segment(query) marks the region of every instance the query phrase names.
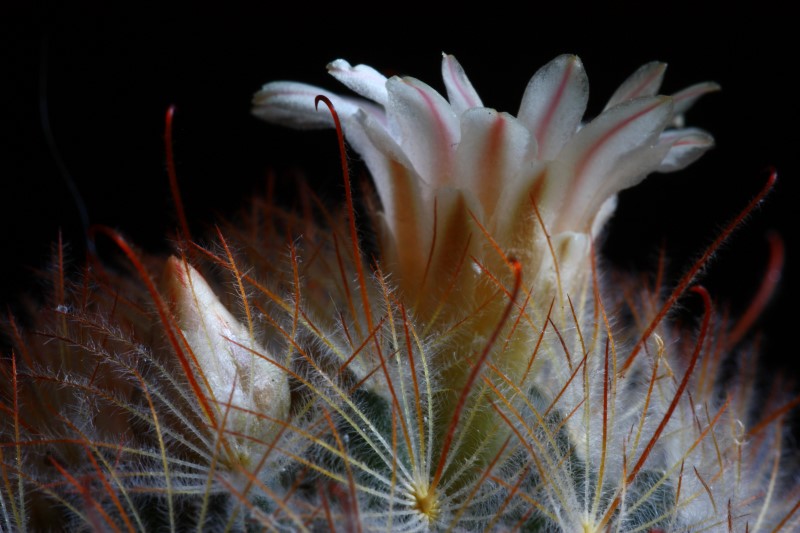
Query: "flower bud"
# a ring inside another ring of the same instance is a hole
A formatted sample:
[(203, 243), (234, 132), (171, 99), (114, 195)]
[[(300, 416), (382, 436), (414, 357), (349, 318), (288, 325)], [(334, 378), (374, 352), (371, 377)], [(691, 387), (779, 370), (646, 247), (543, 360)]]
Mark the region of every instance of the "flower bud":
[(288, 419), (290, 396), (286, 373), (270, 353), (255, 340), (254, 335), (225, 308), (202, 275), (187, 263), (173, 256), (167, 262), (166, 271), (167, 289), (177, 322), (202, 376), (198, 381), (208, 385), (207, 393), (217, 410), (218, 418), (226, 420), (225, 429), (239, 437), (257, 443), (269, 443), (281, 427), (273, 421)]

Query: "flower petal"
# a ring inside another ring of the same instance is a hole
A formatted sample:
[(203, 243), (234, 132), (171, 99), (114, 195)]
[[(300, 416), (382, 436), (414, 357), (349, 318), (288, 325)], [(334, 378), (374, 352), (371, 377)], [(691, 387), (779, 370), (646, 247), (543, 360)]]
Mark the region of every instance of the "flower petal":
[(358, 107), (347, 102), (339, 96), (317, 87), (300, 83), (279, 81), (266, 84), (254, 96), (252, 101), (254, 114), (265, 120), (302, 129), (325, 128), (333, 126), (333, 120), (327, 109), (317, 110), (315, 104), (315, 100), (318, 95), (323, 95), (329, 98), (334, 105), (340, 115), (354, 114)]
[(397, 224), (402, 223), (404, 218), (417, 215), (419, 221), (426, 221), (421, 204), (423, 195), (419, 188), (422, 184), (419, 176), (414, 171), (413, 165), (397, 142), (383, 126), (366, 113), (359, 113), (346, 124), (347, 140), (362, 157), (373, 178), (391, 233), (398, 231)]
[(346, 61), (342, 59), (337, 59), (327, 65), (327, 70), (333, 77), (353, 91), (366, 98), (385, 106), (388, 100), (388, 94), (386, 88), (387, 78), (371, 67), (366, 65), (360, 64), (353, 67)]
[(550, 200), (561, 207), (554, 232), (566, 230), (589, 231), (592, 220), (604, 201), (621, 190), (634, 185), (659, 166), (669, 148), (658, 144), (658, 138), (672, 114), (672, 99), (664, 96), (640, 98), (623, 103), (605, 112), (583, 128), (563, 151), (559, 159), (564, 164), (556, 167), (560, 171), (553, 188), (558, 191), (558, 199)]
[(470, 108), (483, 107), (482, 101), (467, 77), (464, 70), (455, 57), (451, 55), (443, 54), (442, 69), (442, 75), (450, 104), (457, 115), (461, 114)]
[(673, 130), (662, 133), (659, 140), (659, 144), (665, 144), (669, 146), (669, 150), (657, 169), (658, 172), (670, 172), (682, 169), (695, 161), (714, 145), (713, 137), (704, 131), (697, 129), (683, 129), (681, 130)]
[(616, 210), (618, 202), (618, 196), (615, 194), (605, 200), (601, 205), (597, 213), (592, 221), (591, 232), (592, 239), (595, 239), (601, 232), (610, 218)]
[(609, 109), (625, 101), (646, 96), (652, 96), (656, 94), (660, 88), (667, 67), (666, 63), (656, 62), (651, 62), (642, 66), (638, 69), (628, 78), (624, 81), (611, 97), (604, 110)]
[(503, 189), (509, 187), (526, 161), (526, 155), (531, 136), (527, 129), (516, 119), (510, 115), (486, 108), (473, 108), (461, 115), (461, 139), (456, 154), (456, 170), (455, 174), (456, 186), (475, 195), (482, 209), (481, 218), (491, 219), (498, 210), (503, 211), (505, 206), (497, 206), (497, 201)]
[(683, 127), (683, 114), (702, 96), (709, 93), (718, 91), (722, 88), (717, 83), (711, 82), (703, 82), (686, 88), (672, 95), (674, 103), (673, 114), (673, 122), (676, 127)]
[(436, 187), (450, 183), (455, 148), (460, 140), (460, 131), (458, 119), (447, 101), (431, 87), (416, 79), (393, 77), (387, 83), (389, 98), (387, 109), (387, 117), (389, 121), (389, 129), (421, 178), (430, 185)]
[(378, 214), (378, 220), (382, 224), (380, 240), (382, 250), (383, 266), (398, 274), (399, 282), (406, 280), (419, 280), (425, 269), (427, 256), (431, 241), (434, 216), (434, 205), (431, 192), (417, 174), (402, 149), (386, 130), (366, 114), (360, 113), (353, 119), (359, 123), (349, 127), (348, 140), (362, 156), (373, 178), (382, 206), (382, 212)]
[(534, 240), (534, 235), (540, 232), (541, 228), (539, 223), (534, 221), (534, 214), (531, 205), (533, 201), (539, 206), (539, 197), (544, 194), (543, 187), (549, 163), (536, 160), (529, 160), (512, 182), (503, 186), (498, 203), (501, 208), (494, 213), (494, 233), (507, 249), (509, 253), (513, 252), (518, 258), (538, 261), (539, 257), (531, 259), (531, 244)]
[(518, 116), (520, 121), (525, 124), (538, 142), (538, 159), (547, 160), (554, 159), (578, 128), (588, 101), (588, 80), (581, 62), (575, 55), (562, 55), (538, 70), (529, 83), (524, 93)]

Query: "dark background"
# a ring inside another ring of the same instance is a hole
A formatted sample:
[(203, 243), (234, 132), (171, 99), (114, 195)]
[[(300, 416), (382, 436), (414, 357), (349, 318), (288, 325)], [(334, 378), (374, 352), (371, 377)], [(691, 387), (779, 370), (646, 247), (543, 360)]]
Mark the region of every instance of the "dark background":
[(85, 252), (78, 210), (43, 133), (42, 103), (46, 104), (52, 134), (65, 166), (84, 200), (91, 223), (113, 226), (147, 251), (169, 251), (167, 235), (176, 225), (165, 168), (163, 141), (164, 113), (169, 104), (177, 105), (175, 144), (183, 196), (195, 233), (211, 227), (217, 215), (233, 215), (254, 192), (263, 191), (268, 169), (276, 170), (283, 202), (290, 202), (298, 169), (323, 197), (335, 203), (342, 195), (336, 140), (332, 132), (297, 133), (262, 123), (249, 115), (250, 97), (265, 82), (277, 79), (300, 80), (336, 89), (338, 84), (325, 74), (325, 63), (339, 57), (373, 66), (386, 73), (410, 74), (440, 88), (440, 52), (455, 53), (487, 105), (515, 114), (526, 83), (537, 68), (560, 53), (577, 53), (582, 59), (591, 81), (590, 115), (598, 113), (619, 82), (641, 64), (655, 59), (670, 63), (664, 89), (667, 94), (704, 79), (720, 82), (724, 91), (704, 98), (688, 115), (688, 123), (712, 132), (718, 147), (681, 174), (657, 175), (623, 196), (604, 249), (611, 263), (631, 272), (652, 270), (660, 245), (665, 243), (674, 277), (682, 273), (765, 182), (767, 166), (777, 167), (781, 180), (771, 196), (715, 258), (703, 278), (716, 300), (742, 310), (759, 286), (768, 257), (767, 232), (776, 231), (787, 244), (787, 263), (777, 296), (759, 324), (766, 333), (769, 367), (797, 372), (796, 317), (798, 250), (797, 233), (790, 225), (797, 197), (797, 90), (788, 79), (795, 68), (796, 28), (789, 27), (790, 16), (763, 2), (743, 12), (711, 4), (700, 10), (673, 4), (616, 3), (589, 11), (574, 3), (556, 13), (531, 2), (528, 14), (488, 3), (484, 12), (460, 12), (459, 3), (445, 5), (446, 16), (433, 16), (430, 5), (383, 3), (388, 16), (371, 14), (368, 6), (294, 4), (276, 9), (275, 2), (221, 9), (170, 7), (144, 13), (77, 2), (68, 8), (46, 4), (0, 8), (0, 91), (6, 94), (0, 102), (0, 303), (13, 307), (21, 295), (35, 292), (41, 284), (33, 270), (48, 265), (51, 244), (61, 231), (77, 264)]

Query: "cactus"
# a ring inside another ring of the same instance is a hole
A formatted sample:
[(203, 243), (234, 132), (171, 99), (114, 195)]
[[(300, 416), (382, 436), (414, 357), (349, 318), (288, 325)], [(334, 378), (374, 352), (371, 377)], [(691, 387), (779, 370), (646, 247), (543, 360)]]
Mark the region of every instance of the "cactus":
[[(800, 401), (777, 391), (766, 399), (757, 397), (754, 347), (740, 343), (747, 319), (731, 322), (716, 315), (710, 294), (693, 280), (713, 252), (770, 189), (774, 176), (674, 287), (601, 271), (592, 246), (615, 207), (617, 193), (655, 172), (676, 171), (698, 158), (714, 141), (702, 130), (679, 127), (689, 106), (717, 85), (705, 82), (668, 96), (657, 96), (665, 65), (646, 64), (621, 85), (599, 117), (583, 123), (589, 85), (579, 58), (561, 55), (534, 74), (516, 117), (485, 107), (456, 58), (444, 55), (442, 69), (448, 99), (417, 79), (384, 77), (372, 68), (336, 60), (329, 72), (364, 100), (292, 82), (270, 82), (253, 99), (257, 117), (299, 127), (336, 127), (340, 142), (347, 200), (340, 210), (331, 210), (305, 190), (309, 208), (302, 215), (257, 198), (243, 221), (223, 224), (208, 247), (193, 243), (184, 220), (180, 246), (170, 258), (152, 257), (135, 249), (117, 232), (97, 227), (95, 235), (118, 246), (128, 270), (94, 262), (70, 278), (59, 261), (50, 298), (27, 329), (10, 320), (7, 329), (15, 347), (2, 366), (0, 529), (295, 531), (396, 531), (503, 530), (546, 531), (792, 531), (800, 527), (793, 456), (784, 440), (784, 418)], [(367, 199), (367, 224), (357, 222), (343, 140), (363, 158), (375, 182), (375, 197)], [(704, 310), (695, 328), (682, 327), (667, 316), (680, 298), (698, 298)]]

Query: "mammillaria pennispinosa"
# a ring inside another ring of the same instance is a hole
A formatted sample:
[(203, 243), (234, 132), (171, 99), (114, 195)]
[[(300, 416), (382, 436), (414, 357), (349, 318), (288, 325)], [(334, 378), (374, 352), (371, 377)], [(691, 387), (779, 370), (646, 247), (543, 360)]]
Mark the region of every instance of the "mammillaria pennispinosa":
[[(447, 98), (413, 77), (385, 77), (372, 68), (336, 60), (328, 66), (332, 75), (364, 100), (289, 81), (268, 83), (254, 98), (254, 114), (269, 121), (305, 128), (334, 127), (364, 161), (374, 181), (375, 197), (366, 201), (366, 216), (357, 219), (345, 164), (346, 205), (334, 212), (307, 191), (308, 209), (300, 214), (257, 198), (247, 220), (221, 226), (208, 246), (194, 243), (185, 228), (174, 256), (164, 259), (138, 252), (115, 231), (98, 228), (95, 236), (115, 242), (128, 262), (127, 273), (93, 262), (72, 280), (56, 268), (51, 297), (28, 329), (10, 320), (7, 331), (15, 346), (3, 366), (0, 526), (5, 530), (259, 530), (438, 531), (460, 530), (589, 531), (795, 531), (798, 526), (796, 476), (782, 421), (797, 402), (778, 392), (766, 399), (756, 395), (753, 354), (740, 341), (742, 328), (716, 316), (708, 291), (693, 282), (695, 273), (741, 219), (734, 220), (674, 288), (600, 272), (593, 244), (616, 207), (616, 194), (655, 172), (671, 172), (690, 164), (713, 144), (707, 132), (682, 126), (684, 111), (717, 85), (703, 82), (670, 96), (658, 95), (665, 65), (645, 64), (621, 85), (597, 118), (584, 120), (589, 83), (577, 56), (560, 56), (541, 68), (529, 82), (516, 116), (486, 108), (458, 61), (445, 54), (441, 67)], [(666, 314), (683, 295), (700, 300), (704, 313), (693, 331), (672, 323)], [(771, 186), (773, 178), (743, 212), (750, 212)]]

